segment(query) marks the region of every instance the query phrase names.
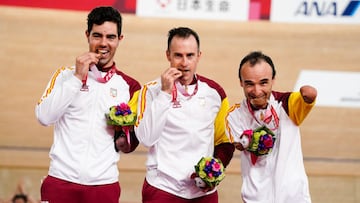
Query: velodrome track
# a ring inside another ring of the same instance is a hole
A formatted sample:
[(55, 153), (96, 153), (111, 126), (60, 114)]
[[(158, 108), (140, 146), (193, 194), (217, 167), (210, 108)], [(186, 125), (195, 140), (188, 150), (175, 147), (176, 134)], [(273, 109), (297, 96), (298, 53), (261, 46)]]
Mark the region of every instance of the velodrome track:
[[(237, 77), (238, 64), (243, 56), (253, 50), (260, 50), (272, 57), (277, 68), (277, 79), (274, 89), (288, 91), (293, 89), (299, 73), (301, 69), (320, 70), (360, 71), (360, 25), (352, 25), (280, 24), (260, 21), (244, 22), (141, 18), (128, 14), (124, 16), (123, 32), (125, 36), (118, 49), (116, 61), (123, 71), (135, 77), (142, 83), (155, 79), (168, 65), (165, 56), (167, 33), (169, 29), (178, 26), (189, 26), (198, 31), (201, 39), (201, 48), (203, 53), (198, 72), (219, 82), (227, 92), (230, 103), (234, 104), (243, 98)], [(1, 66), (0, 93), (0, 199), (9, 198), (15, 189), (17, 181), (23, 178), (29, 192), (38, 199), (41, 178), (47, 174), (49, 148), (52, 142), (52, 127), (42, 127), (35, 119), (34, 108), (53, 72), (62, 65), (74, 65), (76, 56), (88, 50), (84, 32), (86, 28), (86, 12), (65, 11), (0, 6), (0, 40), (1, 44), (0, 55)], [(316, 106), (302, 125), (301, 130), (305, 165), (309, 178), (313, 202), (339, 203), (351, 203), (360, 202), (360, 109)], [(141, 202), (141, 189), (144, 176), (144, 168), (146, 149), (140, 146), (133, 154), (122, 155), (119, 165), (121, 172), (122, 202)], [(240, 197), (241, 181), (238, 152), (229, 167), (227, 176), (219, 189), (220, 202), (226, 203), (241, 202)]]

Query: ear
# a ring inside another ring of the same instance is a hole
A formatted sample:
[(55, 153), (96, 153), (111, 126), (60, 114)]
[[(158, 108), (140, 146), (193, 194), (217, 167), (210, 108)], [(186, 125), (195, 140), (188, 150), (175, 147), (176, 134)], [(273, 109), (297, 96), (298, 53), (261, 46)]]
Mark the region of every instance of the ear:
[(170, 51), (168, 50), (166, 50), (166, 56), (168, 61), (170, 62), (171, 61), (170, 58)]
[(240, 86), (243, 87), (244, 87), (242, 82), (243, 81), (239, 80)]
[(124, 37), (124, 35), (122, 34), (118, 37), (119, 41), (121, 41)]
[(273, 87), (274, 83), (275, 85), (276, 78), (277, 77), (274, 77), (271, 82)]
[(89, 42), (89, 38), (90, 34), (86, 29), (85, 34), (88, 42)]

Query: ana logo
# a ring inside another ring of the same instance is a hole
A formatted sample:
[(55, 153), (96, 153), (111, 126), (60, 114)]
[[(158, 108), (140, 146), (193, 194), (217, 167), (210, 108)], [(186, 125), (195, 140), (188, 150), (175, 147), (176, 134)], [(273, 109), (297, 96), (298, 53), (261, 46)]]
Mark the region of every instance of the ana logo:
[(342, 16), (353, 16), (356, 12), (358, 9), (360, 5), (360, 1), (350, 1), (350, 2), (342, 14)]
[(360, 1), (350, 1), (345, 7), (345, 9), (342, 5), (341, 8), (343, 8), (341, 14), (338, 13), (339, 8), (340, 6), (339, 6), (337, 1), (305, 1), (301, 2), (297, 9), (295, 13), (295, 15), (301, 15), (310, 16), (314, 15), (319, 16), (353, 16), (357, 13), (356, 12), (360, 6)]

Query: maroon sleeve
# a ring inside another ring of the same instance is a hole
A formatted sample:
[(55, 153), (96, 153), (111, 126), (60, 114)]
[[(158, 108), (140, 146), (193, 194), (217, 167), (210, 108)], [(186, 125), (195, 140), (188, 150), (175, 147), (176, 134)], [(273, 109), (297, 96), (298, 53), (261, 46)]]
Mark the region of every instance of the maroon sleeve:
[(133, 78), (121, 71), (117, 70), (117, 74), (121, 75), (128, 84), (129, 86), (130, 100), (133, 96), (133, 95), (135, 92), (140, 90), (141, 89), (141, 85), (140, 84), (137, 80)]
[(222, 100), (227, 97), (227, 96), (223, 88), (216, 82), (215, 81), (205, 77), (197, 74), (198, 80), (199, 80), (206, 83), (207, 84), (212, 88), (216, 90), (220, 96)]
[(229, 143), (222, 143), (218, 145), (216, 145), (214, 151), (214, 157), (220, 159), (224, 166), (225, 167), (229, 164), (233, 156), (233, 155), (235, 148), (233, 144)]
[(282, 106), (287, 114), (289, 115), (288, 104), (288, 100), (291, 93), (292, 92), (282, 92), (272, 91), (272, 93), (276, 101), (277, 100), (278, 102), (282, 102)]

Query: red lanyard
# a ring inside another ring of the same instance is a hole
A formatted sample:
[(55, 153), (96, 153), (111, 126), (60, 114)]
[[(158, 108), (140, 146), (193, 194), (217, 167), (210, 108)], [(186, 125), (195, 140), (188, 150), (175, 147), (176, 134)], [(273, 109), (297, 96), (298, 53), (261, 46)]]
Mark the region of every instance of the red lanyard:
[(89, 88), (87, 84), (87, 73), (84, 78), (82, 80), (82, 88), (81, 86), (80, 91), (89, 91)]
[[(270, 108), (270, 112), (272, 117), (273, 117), (273, 121), (275, 126), (274, 128), (268, 128), (273, 131), (274, 131), (278, 129), (279, 125), (279, 118), (275, 110), (271, 104)], [(247, 105), (250, 113), (251, 113), (253, 117), (257, 122), (257, 123), (261, 124), (260, 123), (256, 117), (249, 101), (247, 101)], [(269, 122), (265, 122), (268, 123), (272, 120), (267, 121)], [(269, 103), (268, 105), (270, 105)]]
[(90, 68), (90, 69), (94, 74), (96, 78), (97, 81), (103, 83), (105, 83), (109, 81), (116, 72), (116, 69), (114, 65), (109, 71), (108, 71), (104, 77), (102, 77), (100, 72), (96, 66), (97, 65), (92, 65)]
[[(91, 65), (90, 69), (94, 74), (97, 81), (101, 83), (105, 83), (109, 81), (116, 72), (116, 69), (114, 64), (111, 69), (110, 69), (103, 78), (101, 75), (101, 73), (96, 66), (97, 65), (93, 65), (95, 64)], [(87, 73), (84, 78), (82, 80), (82, 84), (83, 84), (80, 90), (83, 91), (88, 91), (89, 89), (87, 84), (87, 80), (88, 76)]]
[(179, 82), (174, 82), (173, 88), (172, 91), (172, 98), (173, 108), (177, 108), (181, 107), (181, 105), (179, 101), (178, 102), (177, 93), (178, 88), (180, 92), (185, 96), (190, 98), (196, 94), (198, 90), (198, 83), (196, 79), (195, 89), (191, 95), (187, 92), (186, 92), (185, 88), (183, 88)]

